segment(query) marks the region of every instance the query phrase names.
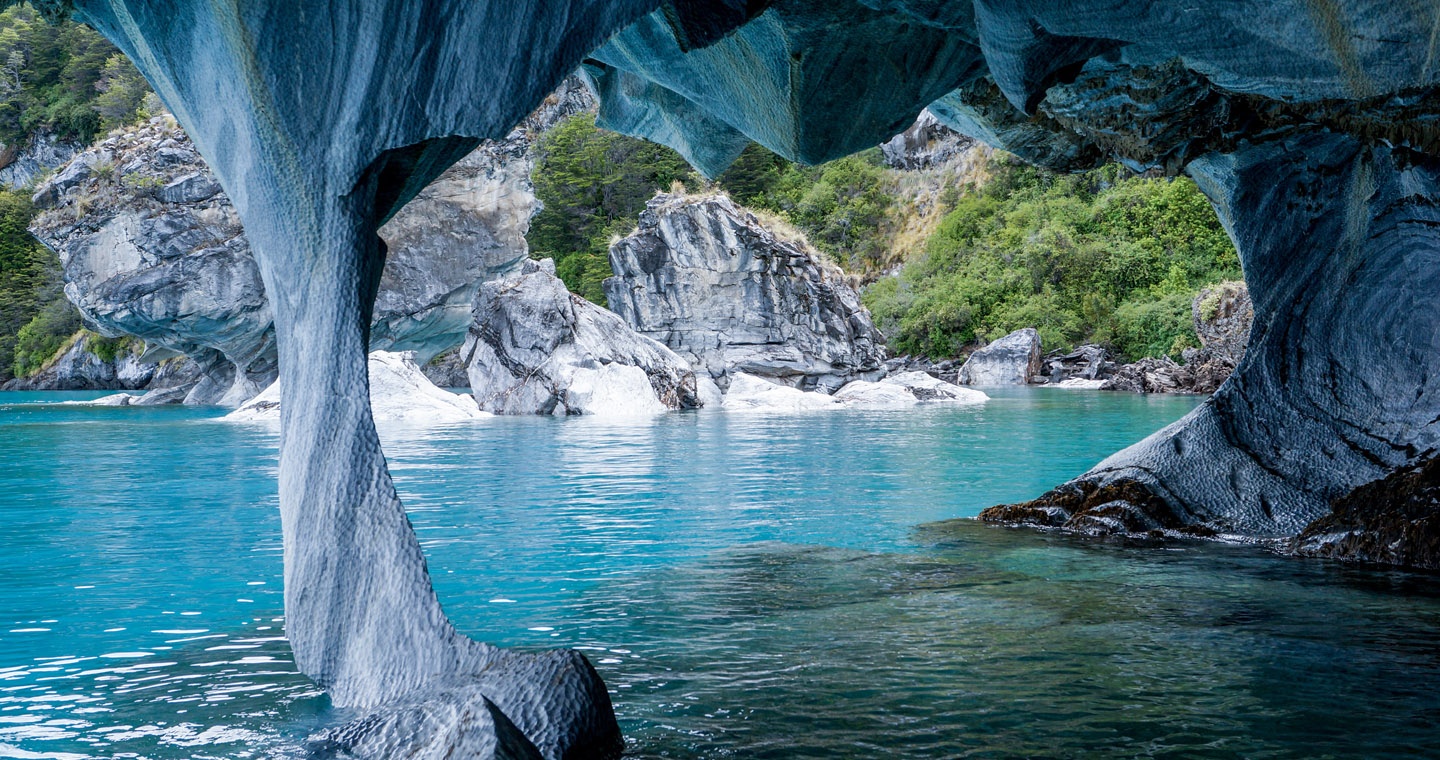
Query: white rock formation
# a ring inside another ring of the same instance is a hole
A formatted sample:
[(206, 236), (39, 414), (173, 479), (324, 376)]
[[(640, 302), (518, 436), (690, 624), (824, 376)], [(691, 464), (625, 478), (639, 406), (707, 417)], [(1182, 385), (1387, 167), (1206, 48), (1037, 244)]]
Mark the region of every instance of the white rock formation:
[(922, 372), (901, 373), (889, 376), (879, 382), (853, 381), (838, 391), (833, 397), (846, 406), (857, 408), (903, 408), (926, 402), (936, 402), (966, 404), (982, 404), (989, 399), (984, 393), (940, 380)]
[(732, 372), (729, 378), (730, 386), (724, 398), (723, 409), (734, 412), (794, 412), (839, 409), (841, 405), (835, 398), (821, 393), (802, 391), (796, 388), (776, 383), (744, 372)]
[[(368, 365), (372, 414), (378, 423), (422, 425), (464, 422), (493, 416), (480, 410), (469, 396), (452, 393), (436, 386), (427, 379), (416, 364), (412, 353), (375, 351), (370, 354)], [(262, 422), (279, 422), (282, 390), (277, 380), (257, 396), (222, 418), (229, 421)]]
[(654, 414), (668, 410), (700, 406), (695, 373), (684, 359), (658, 342), (638, 334), (613, 313), (568, 292), (563, 282), (555, 276), (553, 260), (526, 261), (519, 276), (483, 284), (476, 298), (473, 323), (461, 354), (469, 369), (470, 387), (481, 409), (501, 414), (580, 414), (621, 415)]
[(1028, 384), (1032, 377), (1041, 373), (1043, 357), (1039, 332), (1033, 328), (1023, 328), (1007, 335), (972, 353), (959, 371), (959, 382), (964, 385), (981, 386), (1007, 386)]

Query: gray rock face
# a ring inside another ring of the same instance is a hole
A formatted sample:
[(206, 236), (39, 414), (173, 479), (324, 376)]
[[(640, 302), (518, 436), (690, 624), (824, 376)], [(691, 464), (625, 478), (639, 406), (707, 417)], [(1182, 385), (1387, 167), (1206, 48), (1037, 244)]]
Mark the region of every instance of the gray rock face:
[[(204, 373), (186, 403), (237, 406), (271, 384), (278, 374), (272, 311), (252, 251), (234, 207), (183, 130), (167, 117), (158, 117), (136, 130), (108, 138), (81, 154), (35, 192), (36, 205), (49, 210), (36, 220), (31, 231), (62, 258), (68, 296), (90, 324), (111, 335), (128, 334), (195, 358)], [(440, 176), (380, 231), (389, 248), (374, 312), (371, 341), (374, 348), (415, 350), (421, 362), (462, 342), (470, 322), (470, 306), (479, 283), (515, 270), (528, 252), (524, 236), (538, 205), (529, 176), (534, 164), (532, 149), (543, 131), (565, 117), (594, 105), (579, 79), (571, 78), (503, 141), (487, 141)]]
[(1007, 335), (973, 352), (959, 370), (959, 384), (988, 387), (1028, 384), (1031, 378), (1042, 373), (1042, 354), (1039, 332), (1033, 328), (1023, 328)]
[(892, 168), (911, 171), (936, 168), (951, 161), (975, 144), (975, 140), (959, 133), (941, 123), (929, 109), (921, 112), (914, 124), (880, 146), (886, 164)]
[(55, 135), (47, 133), (36, 133), (25, 146), (0, 146), (0, 187), (13, 190), (29, 187), (45, 172), (63, 166), (84, 148), (79, 144), (58, 139)]
[(661, 194), (649, 203), (635, 232), (611, 246), (610, 260), (615, 276), (603, 283), (610, 307), (639, 333), (664, 343), (724, 386), (728, 373), (740, 371), (804, 389), (822, 388), (830, 392), (855, 379), (876, 379), (883, 374), (884, 341), (842, 273), (800, 243), (784, 240), (723, 195), (690, 197)]
[(483, 284), (476, 299), (474, 324), (460, 354), (468, 362), (470, 386), (480, 409), (499, 414), (590, 414), (613, 415), (646, 414), (700, 406), (696, 375), (681, 357), (654, 340), (637, 334), (616, 315), (570, 293), (555, 275), (552, 260), (525, 263), (518, 277)]
[(92, 337), (88, 334), (83, 334), (68, 346), (49, 364), (29, 377), (12, 379), (4, 384), (3, 390), (135, 390), (148, 388), (160, 368), (158, 364), (143, 360), (138, 352), (127, 348), (117, 353), (113, 360), (104, 360), (92, 350)]

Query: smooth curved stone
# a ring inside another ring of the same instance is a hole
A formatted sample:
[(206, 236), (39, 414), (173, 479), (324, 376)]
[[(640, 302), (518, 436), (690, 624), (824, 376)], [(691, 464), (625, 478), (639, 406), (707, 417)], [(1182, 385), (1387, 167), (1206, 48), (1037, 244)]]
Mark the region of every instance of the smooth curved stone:
[[(805, 163), (819, 163), (871, 147), (908, 126), (925, 106), (982, 71), (979, 50), (961, 35), (912, 21), (897, 13), (874, 11), (857, 3), (816, 0), (778, 0), (763, 13), (728, 36), (700, 49), (684, 51), (664, 13), (652, 13), (616, 36), (590, 56), (605, 65), (663, 88), (658, 92), (627, 81), (621, 90), (633, 100), (639, 92), (651, 94), (643, 106), (627, 103), (616, 109), (663, 109), (669, 96), (657, 97), (656, 92), (677, 94), (687, 113), (707, 114), (690, 126), (685, 121), (631, 120), (639, 129), (632, 134), (662, 142), (686, 155), (700, 154), (721, 123), (783, 156)], [(708, 163), (700, 168), (713, 174), (716, 164)], [(601, 90), (602, 111), (607, 110), (606, 92)]]
[(1023, 328), (1004, 336), (973, 352), (959, 370), (958, 381), (961, 385), (982, 386), (1010, 386), (1025, 385), (1043, 372), (1043, 355), (1039, 333), (1035, 328)]
[(1216, 206), (1241, 255), (1255, 312), (1249, 346), (1235, 374), (1201, 408), (1136, 445), (1109, 457), (1080, 479), (1078, 486), (1130, 484), (1130, 523), (1097, 526), (1092, 519), (1095, 508), (1115, 506), (1116, 498), (1099, 504), (1075, 500), (1064, 487), (1030, 503), (989, 510), (982, 519), (1024, 522), (1026, 508), (1048, 523), (1101, 532), (1181, 528), (1244, 536), (1291, 536), (1328, 513), (1330, 502), (1419, 459), (1440, 445), (1440, 239), (1435, 234), (1440, 218), (1434, 199), (1440, 192), (1440, 160), (1405, 149), (1365, 145), (1341, 135), (1318, 134), (1251, 147), (1234, 155), (1211, 154), (1191, 164), (1190, 172)]

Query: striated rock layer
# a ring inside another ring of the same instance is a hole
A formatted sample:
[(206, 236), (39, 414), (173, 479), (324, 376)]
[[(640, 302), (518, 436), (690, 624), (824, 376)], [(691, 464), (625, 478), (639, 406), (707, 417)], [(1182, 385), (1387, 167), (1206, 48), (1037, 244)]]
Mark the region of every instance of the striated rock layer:
[(526, 261), (518, 276), (484, 284), (476, 298), (473, 325), (459, 356), (467, 364), (471, 391), (482, 410), (501, 414), (610, 415), (640, 415), (701, 406), (696, 374), (684, 359), (654, 340), (635, 333), (618, 316), (569, 292), (555, 273), (552, 259), (540, 262)]
[[(275, 380), (277, 363), (272, 310), (252, 251), (235, 208), (184, 131), (163, 115), (129, 132), (112, 135), (84, 152), (36, 190), (36, 205), (45, 211), (32, 224), (32, 232), (61, 257), (68, 296), (89, 323), (107, 334), (140, 336), (150, 344), (195, 358), (203, 374), (186, 397), (187, 403), (239, 405)], [(379, 231), (389, 245), (371, 326), (372, 348), (417, 351), (421, 362), (462, 342), (470, 323), (471, 302), (480, 283), (516, 270), (529, 251), (524, 237), (538, 205), (529, 176), (534, 166), (533, 149), (542, 132), (569, 115), (593, 107), (593, 99), (578, 78), (571, 77), (503, 140), (486, 141), (439, 176)]]
[(1099, 465), (1087, 481), (1131, 479), (1183, 522), (1260, 535), (1293, 535), (1328, 511), (1328, 500), (1417, 461), (1435, 447), (1436, 275), (1440, 67), (1434, 66), (1434, 16), (1404, 4), (1360, 0), (1198, 0), (1183, 7), (1146, 0), (875, 0), (669, 1), (651, 0), (340, 0), (322, 4), (240, 0), (39, 0), (50, 13), (73, 12), (125, 50), (183, 124), (242, 218), (274, 316), (279, 372), (285, 388), (279, 488), (285, 551), (286, 631), (298, 667), (342, 705), (407, 710), (422, 692), (463, 706), (446, 714), (478, 714), (488, 700), (547, 758), (605, 757), (622, 748), (608, 693), (583, 657), (573, 652), (515, 653), (480, 644), (457, 633), (439, 606), (419, 546), (387, 472), (369, 407), (365, 366), (369, 326), (386, 255), (379, 227), (482, 138), (500, 138), (582, 62), (613, 81), (599, 91), (615, 122), (673, 144), (713, 174), (751, 138), (790, 158), (815, 162), (874, 145), (909, 125), (925, 106), (951, 128), (1060, 169), (1076, 169), (1114, 155), (1134, 166), (1190, 172), (1217, 206), (1241, 252), (1257, 315), (1250, 348), (1232, 380), (1189, 418)]
[(808, 390), (820, 388), (830, 393), (853, 379), (878, 379), (883, 373), (884, 341), (843, 273), (802, 243), (784, 240), (724, 195), (692, 197), (662, 194), (653, 199), (641, 215), (637, 231), (610, 246), (610, 262), (615, 275), (603, 283), (610, 308), (641, 334), (665, 344), (726, 388), (730, 373), (743, 372)]

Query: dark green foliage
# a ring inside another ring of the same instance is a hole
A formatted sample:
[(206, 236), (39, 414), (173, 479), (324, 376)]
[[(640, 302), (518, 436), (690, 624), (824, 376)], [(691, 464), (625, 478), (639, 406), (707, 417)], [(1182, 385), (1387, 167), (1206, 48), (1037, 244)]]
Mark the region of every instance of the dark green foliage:
[(991, 340), (1020, 327), (1037, 327), (1047, 348), (1064, 348), (1085, 340), (1108, 343), (1129, 358), (1172, 354), (1196, 343), (1188, 306), (1199, 287), (1240, 276), (1238, 258), (1211, 208), (1190, 179), (1137, 178), (1114, 166), (1081, 175), (1054, 175), (1005, 159), (995, 161), (992, 180), (981, 191), (961, 196), (928, 244), (925, 254), (907, 263), (898, 277), (883, 278), (868, 288), (864, 298), (894, 351), (941, 357), (956, 356), (962, 347), (979, 339)]
[(806, 167), (786, 161), (758, 145), (752, 145), (716, 182), (739, 203), (781, 214), (802, 231), (813, 245), (836, 261), (853, 270), (872, 270), (884, 262), (888, 242), (882, 230), (893, 200), (888, 191), (890, 180), (880, 163), (878, 149), (832, 161), (816, 167)]
[(554, 258), (557, 272), (570, 290), (602, 306), (605, 301), (600, 282), (611, 275), (607, 249), (612, 238), (632, 232), (639, 214), (657, 191), (669, 190), (674, 183), (698, 184), (699, 180), (682, 157), (667, 147), (596, 128), (594, 115), (581, 114), (568, 119), (546, 135), (540, 143), (533, 179), (537, 197), (545, 207), (532, 219), (528, 240), (533, 258)]
[(17, 333), (15, 340), (13, 374), (18, 377), (26, 377), (38, 371), (83, 327), (79, 313), (68, 301), (62, 297), (47, 301), (38, 314)]
[[(55, 305), (53, 311), (75, 313), (63, 296), (59, 261), (53, 254), (25, 231), (34, 212), (27, 197), (18, 193), (0, 191), (0, 380), (10, 379), (16, 361), (18, 336), (22, 331), (50, 306)], [(43, 350), (43, 341), (36, 342), (43, 330), (38, 326), (30, 331), (25, 351)], [(50, 320), (45, 322), (63, 330), (62, 320)], [(77, 324), (69, 332), (78, 328), (78, 317), (73, 321)]]
[(47, 21), (32, 6), (13, 6), (0, 13), (0, 143), (10, 146), (21, 144), (37, 131), (48, 130), (66, 138), (88, 141), (100, 131), (134, 121), (140, 110), (148, 87), (131, 64), (111, 43), (89, 28), (69, 20)]
[(102, 361), (109, 363), (124, 355), (135, 353), (143, 346), (142, 342), (131, 336), (123, 336), (115, 338), (108, 338), (93, 332), (86, 332), (89, 341), (86, 345), (87, 350)]

